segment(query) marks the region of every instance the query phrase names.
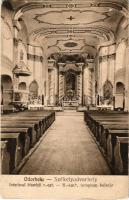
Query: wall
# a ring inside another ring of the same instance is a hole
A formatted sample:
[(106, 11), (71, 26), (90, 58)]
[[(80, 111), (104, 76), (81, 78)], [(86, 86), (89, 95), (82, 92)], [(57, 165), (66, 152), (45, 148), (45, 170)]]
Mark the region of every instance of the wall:
[(98, 75), (98, 92), (100, 96), (103, 96), (103, 88), (104, 84), (107, 80), (111, 82), (112, 85), (114, 85), (114, 81), (115, 79), (114, 75), (115, 67), (115, 60), (116, 56), (115, 51), (115, 45), (116, 44), (105, 47), (101, 47), (99, 51), (99, 58)]
[(83, 72), (83, 105), (88, 105), (95, 104), (95, 70), (94, 63), (88, 63), (88, 66), (85, 66)]
[(42, 48), (37, 46), (36, 48), (36, 46), (28, 45), (28, 56), (27, 54), (28, 60), (28, 67), (31, 72), (32, 75), (29, 77), (28, 78), (28, 82), (29, 86), (30, 84), (34, 79), (38, 84), (39, 88), (38, 93), (38, 95), (40, 95), (44, 94), (44, 85), (43, 68), (43, 53)]
[(13, 25), (11, 20), (12, 16), (12, 12), (7, 10), (6, 8), (2, 6), (2, 11), (1, 16), (2, 14), (1, 25), (1, 55), (2, 59), (1, 60), (1, 74), (6, 74), (10, 76), (11, 77), (12, 77), (13, 61)]
[[(118, 96), (115, 91), (115, 97), (118, 102), (119, 100), (119, 98), (123, 98), (124, 104), (124, 109), (127, 110), (128, 110), (129, 91), (129, 61), (128, 54), (129, 56), (128, 41), (128, 22), (127, 18), (123, 17), (120, 22), (116, 34), (116, 57), (115, 74), (115, 88), (117, 82), (120, 82), (124, 84), (125, 88), (124, 94)], [(116, 87), (115, 90), (116, 92)]]
[[(106, 80), (110, 81), (113, 86), (113, 96), (115, 96), (115, 98), (116, 102), (125, 101), (125, 110), (127, 110), (128, 91), (129, 89), (128, 87), (129, 83), (128, 81), (129, 77), (129, 69), (128, 50), (128, 44), (127, 40), (128, 34), (127, 30), (128, 24), (127, 19), (124, 17), (123, 17), (120, 22), (117, 28), (116, 33), (115, 43), (112, 45), (104, 47), (100, 47), (98, 54), (97, 73), (96, 79), (97, 79), (98, 94), (101, 96), (103, 96), (103, 86)], [(116, 83), (118, 82), (122, 82), (125, 86), (125, 98), (123, 94), (123, 99), (122, 101), (121, 100), (121, 97), (118, 97), (117, 93), (116, 95)], [(122, 102), (120, 108), (121, 107), (123, 107), (123, 103)]]

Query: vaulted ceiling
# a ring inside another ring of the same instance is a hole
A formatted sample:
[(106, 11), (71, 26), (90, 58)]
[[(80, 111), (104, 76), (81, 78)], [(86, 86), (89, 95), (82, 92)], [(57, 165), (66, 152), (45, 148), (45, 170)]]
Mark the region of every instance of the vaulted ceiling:
[(96, 49), (101, 45), (111, 44), (114, 43), (116, 34), (117, 27), (127, 11), (128, 5), (127, 0), (35, 0), (10, 0), (11, 3), (15, 11), (15, 18), (16, 20), (21, 18), (26, 24), (28, 30), (29, 38), (29, 43), (38, 43), (41, 45), (46, 44), (47, 46), (48, 54), (60, 52), (65, 54), (67, 53), (72, 54), (81, 53), (85, 53), (95, 55), (96, 53)]

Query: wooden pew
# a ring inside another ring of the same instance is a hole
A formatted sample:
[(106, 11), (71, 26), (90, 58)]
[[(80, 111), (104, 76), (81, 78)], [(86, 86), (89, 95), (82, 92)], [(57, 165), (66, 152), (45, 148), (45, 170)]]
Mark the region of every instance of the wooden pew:
[(116, 145), (114, 150), (115, 164), (114, 171), (115, 169), (115, 174), (121, 174), (128, 175), (128, 137), (117, 137)]
[(100, 141), (99, 139), (100, 144), (104, 149), (106, 152), (106, 147), (108, 134), (108, 130), (128, 130), (128, 124), (124, 124), (118, 123), (116, 124), (110, 123), (106, 124), (104, 124), (102, 125), (102, 129), (99, 134), (100, 134)]
[(15, 133), (5, 132), (3, 133), (2, 131), (1, 136), (1, 140), (4, 141), (8, 141), (8, 149), (10, 156), (9, 169), (9, 173), (12, 173), (15, 168), (19, 165), (21, 161), (24, 156), (24, 149), (23, 151), (24, 147), (22, 139), (23, 139), (23, 138), (22, 134), (18, 133), (19, 132)]
[(103, 115), (109, 116), (107, 115), (118, 116), (118, 115), (121, 116), (119, 115), (128, 116), (129, 115), (128, 112), (120, 111), (105, 111), (107, 112), (103, 111), (93, 110), (95, 111), (85, 111), (84, 114), (84, 121), (87, 122), (88, 121), (90, 117), (97, 116), (105, 116)]
[(126, 116), (121, 115), (119, 116), (108, 115), (108, 116), (103, 115), (99, 116), (101, 115), (97, 116), (89, 116), (88, 121), (87, 119), (87, 124), (95, 136), (96, 132), (96, 128), (99, 128), (95, 126), (98, 126), (99, 122), (102, 123), (100, 122), (107, 121), (113, 121), (111, 122), (115, 121), (114, 122), (118, 121), (119, 123), (119, 121), (124, 122), (128, 122), (128, 118), (127, 114)]
[[(115, 172), (114, 166), (116, 166), (115, 161), (115, 154), (116, 144), (117, 138), (118, 136), (120, 141), (122, 140), (120, 138), (128, 137), (128, 131), (129, 129), (128, 124), (128, 120), (129, 114), (124, 112), (119, 112), (109, 111), (107, 112), (103, 111), (97, 112), (99, 111), (87, 112), (87, 110), (84, 114), (84, 119), (92, 132), (96, 139), (99, 143), (103, 149), (106, 154), (108, 162), (110, 163), (110, 165)], [(121, 142), (120, 143), (124, 150), (124, 143)], [(120, 173), (120, 170), (116, 170), (118, 174)], [(125, 159), (124, 162), (126, 161), (126, 163), (128, 159)], [(119, 161), (120, 163), (120, 159), (119, 157)], [(122, 172), (122, 174), (124, 173), (126, 172)]]
[(20, 116), (7, 117), (5, 116), (1, 118), (2, 123), (4, 121), (19, 121), (20, 122), (21, 120), (21, 124), (23, 122), (24, 123), (28, 123), (29, 122), (35, 125), (36, 126), (38, 126), (35, 128), (39, 128), (41, 131), (40, 135), (42, 135), (42, 131), (43, 127), (41, 126), (44, 126), (43, 119), (41, 117), (29, 116), (24, 116), (18, 115)]
[[(100, 145), (103, 139), (104, 136), (105, 138), (105, 129), (107, 129), (109, 125), (109, 129), (111, 126), (117, 127), (118, 124), (118, 127), (117, 129), (116, 127), (117, 131), (119, 127), (120, 130), (122, 126), (123, 127), (126, 127), (128, 123), (127, 124), (124, 120), (123, 122), (118, 120), (114, 121), (109, 121), (111, 120), (107, 121), (109, 120), (105, 121), (104, 120), (102, 121), (97, 121), (95, 124), (95, 134), (97, 139), (100, 143)], [(120, 126), (121, 124), (121, 127)]]
[(127, 116), (121, 115), (117, 115), (119, 116), (114, 115), (116, 116), (112, 115), (102, 115), (100, 116), (101, 115), (97, 116), (92, 115), (94, 116), (90, 116), (87, 122), (88, 126), (91, 127), (92, 127), (92, 126), (95, 122), (102, 121), (116, 120), (117, 122), (117, 120), (120, 121), (125, 121), (123, 120), (128, 121), (128, 116), (126, 115)]
[(32, 112), (26, 112), (20, 113), (16, 115), (7, 116), (1, 117), (4, 118), (8, 118), (6, 117), (15, 119), (18, 118), (30, 118), (28, 119), (32, 118), (36, 120), (42, 120), (42, 133), (44, 133), (47, 128), (52, 124), (55, 119), (55, 113), (46, 113), (39, 111), (41, 112), (34, 112), (30, 111)]
[(103, 124), (110, 123), (108, 124), (112, 123), (115, 124), (119, 123), (123, 124), (121, 123), (128, 123), (128, 116), (126, 115), (127, 116), (119, 115), (121, 116), (117, 116), (107, 115), (109, 116), (105, 115), (100, 115), (102, 116), (98, 115), (100, 116), (90, 116), (88, 123), (87, 123), (89, 127), (95, 136), (96, 137), (100, 136), (97, 134), (98, 130), (98, 128), (102, 128), (98, 126), (100, 125), (101, 126)]
[(20, 115), (28, 116), (32, 115), (30, 116), (41, 117), (45, 117), (46, 127), (46, 129), (54, 122), (55, 118), (55, 112), (48, 112), (40, 111), (36, 112), (30, 111), (29, 112), (25, 112)]
[(109, 130), (108, 128), (107, 133), (107, 144), (106, 148), (107, 152), (106, 150), (107, 154), (107, 158), (110, 164), (111, 163), (113, 167), (114, 165), (114, 149), (116, 145), (117, 137), (128, 137), (128, 130)]
[(2, 118), (19, 118), (19, 117), (23, 118), (21, 117), (26, 118), (24, 117), (28, 118), (26, 117), (31, 118), (29, 117), (34, 118), (37, 120), (36, 118), (40, 118), (38, 119), (42, 120), (43, 128), (43, 132), (42, 130), (43, 134), (47, 128), (54, 122), (55, 118), (55, 112), (41, 111), (34, 111), (36, 112), (32, 111), (23, 111), (25, 112), (15, 113), (14, 115), (14, 113), (6, 115), (3, 115)]
[(1, 130), (2, 140), (6, 140), (9, 142), (10, 148), (9, 146), (10, 151), (9, 151), (11, 156), (9, 173), (13, 173), (11, 172), (18, 166), (22, 159), (28, 152), (30, 148), (34, 145), (39, 138), (45, 131), (53, 122), (55, 119), (55, 112), (43, 112), (45, 111), (37, 112), (29, 112), (25, 111), (20, 113), (14, 114), (2, 115), (2, 119)]
[(118, 118), (120, 119), (115, 119), (109, 118), (111, 119), (105, 119), (105, 117), (102, 121), (102, 118), (100, 121), (100, 119), (95, 122), (93, 127), (94, 131), (93, 129), (94, 134), (99, 142), (101, 134), (101, 133), (103, 129), (103, 125), (109, 125), (110, 124), (114, 125), (117, 124), (115, 125), (120, 124), (118, 125), (123, 124), (121, 125), (126, 124), (128, 123), (128, 121), (127, 123), (125, 119)]
[(8, 147), (8, 141), (6, 140), (4, 141), (0, 141), (1, 151), (1, 174), (9, 174), (10, 169), (9, 166), (10, 159), (10, 155)]
[(22, 128), (24, 127), (20, 128), (22, 127), (16, 127), (12, 125), (12, 127), (10, 127), (4, 126), (6, 127), (1, 126), (1, 135), (4, 133), (15, 133), (13, 134), (18, 133), (20, 133), (20, 138), (23, 145), (23, 155), (26, 155), (27, 154), (29, 150), (31, 145), (30, 144), (30, 137), (28, 136), (32, 135), (32, 131), (31, 128), (26, 128), (28, 127)]
[(5, 126), (8, 125), (14, 126), (16, 125), (18, 127), (29, 127), (34, 130), (35, 130), (34, 133), (35, 135), (31, 137), (34, 137), (35, 139), (35, 143), (37, 139), (38, 140), (41, 135), (41, 123), (36, 120), (32, 120), (31, 118), (22, 118), (18, 117), (20, 118), (10, 118), (12, 119), (6, 118), (2, 118), (1, 122), (1, 126), (7, 127)]

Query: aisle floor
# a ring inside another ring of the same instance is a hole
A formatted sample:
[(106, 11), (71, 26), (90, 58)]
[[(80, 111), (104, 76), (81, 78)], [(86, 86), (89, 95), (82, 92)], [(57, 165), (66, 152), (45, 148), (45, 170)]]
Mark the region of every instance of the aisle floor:
[(95, 142), (89, 132), (89, 130), (85, 124), (83, 118), (83, 113), (78, 113), (74, 111), (64, 111), (66, 112), (56, 113), (56, 120), (53, 124), (48, 130), (45, 136), (42, 141), (38, 147), (33, 153), (20, 172), (20, 174), (37, 175), (110, 175), (111, 173), (104, 159)]

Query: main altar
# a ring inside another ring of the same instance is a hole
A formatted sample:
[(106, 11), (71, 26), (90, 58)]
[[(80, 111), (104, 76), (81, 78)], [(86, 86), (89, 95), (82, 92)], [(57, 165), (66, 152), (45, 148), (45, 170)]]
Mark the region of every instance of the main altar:
[(93, 104), (95, 104), (95, 84), (94, 67), (92, 63), (87, 58), (87, 62), (83, 59), (77, 58), (77, 60), (75, 55), (71, 55), (69, 59), (68, 60), (66, 55), (62, 55), (62, 57), (61, 58), (58, 54), (57, 56), (52, 59), (52, 58), (49, 59), (48, 76), (48, 95), (47, 106), (60, 107), (64, 108), (68, 107), (68, 109), (75, 107), (77, 108), (88, 105)]
[(78, 105), (82, 103), (82, 68), (84, 64), (85, 63), (58, 63), (59, 69), (59, 100), (65, 108), (66, 107), (75, 107), (80, 106)]

